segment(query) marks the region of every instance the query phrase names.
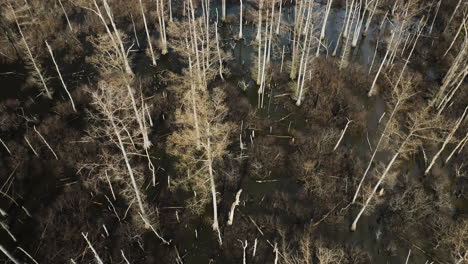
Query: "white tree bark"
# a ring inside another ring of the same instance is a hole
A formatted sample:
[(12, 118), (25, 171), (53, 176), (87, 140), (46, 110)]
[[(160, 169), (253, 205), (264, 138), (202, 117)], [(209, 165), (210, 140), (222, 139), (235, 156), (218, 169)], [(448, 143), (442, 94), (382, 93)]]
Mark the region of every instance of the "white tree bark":
[(124, 259), (126, 264), (130, 264), (130, 263), (126, 257), (123, 250), (121, 250), (121, 254), (123, 259)]
[(378, 5), (379, 0), (376, 0), (375, 4), (374, 2), (374, 7), (372, 11), (370, 12), (366, 21), (366, 23), (362, 34), (364, 35), (362, 36), (367, 36), (368, 31), (377, 7)]
[(27, 53), (31, 62), (32, 62), (33, 66), (41, 81), (45, 90), (46, 96), (50, 99), (52, 99), (52, 94), (49, 90), (47, 86), (46, 82), (38, 66), (35, 61), (31, 51), (24, 35), (22, 31), (16, 16), (15, 12), (12, 7), (12, 14), (13, 14), (20, 34), (27, 51)]
[(435, 162), (443, 151), (452, 138), (458, 128), (463, 121), (464, 121), (465, 117), (468, 107), (466, 107), (461, 117), (458, 119), (453, 128), (443, 143), (442, 147), (439, 150), (434, 156), (429, 165), (425, 171), (425, 175), (427, 175), (430, 171)]
[(165, 244), (168, 245), (170, 244), (170, 241), (165, 240), (155, 229), (147, 219), (139, 212), (139, 214), (142, 219), (145, 223), (145, 225), (150, 227), (155, 235)]
[(222, 16), (221, 20), (224, 22), (226, 19), (226, 0), (222, 0)]
[[(261, 57), (262, 51), (262, 38), (261, 34), (259, 35), (258, 36), (258, 48), (257, 65), (257, 78), (256, 82), (258, 86), (259, 85), (261, 84), (262, 77), (261, 73), (262, 63), (262, 55)], [(266, 35), (265, 37), (265, 41), (267, 41), (266, 39)], [(261, 27), (261, 24), (260, 25)]]
[(73, 32), (73, 29), (70, 22), (69, 18), (63, 5), (61, 0), (59, 0), (59, 3), (64, 14), (67, 21), (68, 26), (71, 32)]
[(261, 36), (262, 20), (262, 16), (263, 0), (260, 0), (259, 7), (258, 16), (257, 33), (256, 37), (256, 41), (260, 42), (261, 40)]
[(26, 136), (24, 136), (24, 138), (28, 145), (31, 149), (35, 155), (35, 156), (39, 157), (38, 153), (36, 151), (33, 147), (30, 142)]
[(368, 95), (369, 97), (375, 94), (375, 85), (382, 69), (386, 61), (390, 51), (390, 46), (392, 45), (395, 34), (393, 31), (391, 39), (387, 48), (387, 50), (378, 70), (375, 77), (371, 87), (368, 93)]
[(114, 120), (114, 117), (110, 115), (108, 117), (114, 131), (114, 133), (118, 140), (119, 147), (121, 151), (128, 171), (131, 181), (132, 186), (134, 190), (135, 194), (140, 210), (143, 215), (146, 215), (145, 211), (141, 197), (139, 188), (136, 182), (131, 165), (126, 152), (120, 133)]
[(0, 251), (2, 251), (8, 258), (9, 259), (15, 264), (22, 264), (12, 256), (1, 244), (0, 246)]
[(360, 218), (369, 204), (382, 182), (385, 178), (392, 166), (395, 161), (399, 155), (398, 151), (392, 158), (379, 180), (375, 185), (371, 193), (365, 203), (362, 207), (351, 226), (351, 231), (355, 231), (357, 226), (357, 224)]
[(68, 90), (66, 85), (63, 79), (58, 66), (54, 57), (53, 52), (49, 44), (48, 44), (46, 40), (45, 43), (51, 56), (51, 57), (56, 68), (56, 70), (58, 74), (62, 84), (71, 102), (74, 112), (77, 112), (73, 99), (69, 91)]
[(222, 241), (221, 234), (219, 226), (217, 211), (217, 202), (215, 184), (213, 171), (212, 164), (211, 152), (210, 131), (210, 126), (208, 122), (207, 127), (207, 144), (206, 148), (207, 154), (207, 160), (210, 179), (211, 190), (213, 202), (213, 218), (214, 216), (212, 228), (215, 232), (216, 230), (218, 234), (219, 244), (222, 245)]
[(437, 5), (433, 20), (430, 27), (428, 34), (429, 36), (432, 32), (434, 23), (435, 23), (436, 18), (438, 14), (438, 13), (442, 0), (439, 0), (438, 4)]
[(39, 264), (29, 253), (22, 248), (20, 247), (16, 247), (21, 251), (27, 256), (28, 256), (28, 258), (32, 260), (35, 264)]
[[(258, 108), (263, 108), (263, 95), (265, 91), (265, 70), (267, 54), (268, 46), (268, 24), (266, 21), (265, 28), (265, 43), (263, 53), (263, 60), (262, 67), (261, 80), (260, 87), (258, 91)], [(267, 18), (268, 16), (268, 9), (267, 11)]]
[(254, 242), (253, 253), (252, 252), (252, 257), (255, 257), (257, 245), (258, 242), (257, 237)]
[(164, 5), (162, 1), (163, 0), (157, 0), (156, 2), (157, 6), (157, 10), (159, 25), (160, 29), (161, 45), (161, 54), (163, 55), (167, 54), (168, 51), (167, 46), (166, 29), (164, 15)]
[(195, 86), (193, 82), (193, 78), (194, 78), (193, 74), (191, 57), (189, 55), (189, 68), (191, 79), (191, 83), (192, 103), (192, 107), (194, 118), (194, 124), (196, 132), (196, 137), (197, 137), (196, 141), (197, 149), (200, 149), (201, 145), (200, 138), (200, 133), (198, 117), (197, 111), (196, 100), (196, 95)]
[(131, 20), (132, 20), (132, 24), (135, 40), (137, 44), (138, 49), (140, 50), (141, 48), (138, 36), (136, 29), (135, 23), (134, 21), (133, 14), (130, 14)]
[(277, 243), (275, 243), (274, 248), (274, 250), (273, 250), (275, 254), (274, 264), (278, 264), (279, 256), (279, 250), (277, 246)]
[(153, 49), (149, 32), (147, 24), (146, 16), (145, 14), (143, 5), (142, 0), (139, 0), (140, 6), (141, 11), (145, 28), (145, 30), (147, 38), (148, 45), (150, 49), (151, 59), (152, 57), (152, 62), (153, 66), (156, 66), (156, 60)]
[(284, 58), (285, 52), (285, 47), (283, 44), (282, 51), (281, 62), (280, 69), (280, 73), (282, 73), (283, 69)]
[(243, 242), (240, 240), (238, 240), (241, 244), (243, 248), (243, 264), (247, 264), (246, 257), (246, 249), (248, 245), (248, 243), (246, 239), (245, 242)]
[(102, 0), (103, 2), (106, 13), (110, 21), (114, 31), (116, 37), (116, 41), (118, 44), (120, 48), (121, 55), (123, 59), (124, 64), (126, 73), (131, 74), (133, 74), (128, 59), (127, 54), (123, 45), (123, 43), (119, 32), (115, 24), (111, 10), (109, 5), (108, 4), (107, 0)]
[(140, 113), (136, 104), (136, 101), (134, 97), (133, 92), (129, 84), (127, 84), (127, 90), (132, 102), (132, 106), (134, 111), (135, 117), (139, 125), (140, 130), (142, 134), (143, 141), (143, 145), (144, 149), (148, 149), (151, 145), (151, 143), (148, 137), (148, 134), (147, 129), (144, 128), (143, 120), (141, 119), (144, 119), (144, 112)]
[(238, 38), (241, 39), (243, 38), (242, 28), (243, 24), (243, 4), (242, 0), (240, 0), (240, 22), (239, 26), (240, 28)]
[(323, 41), (325, 37), (325, 33), (328, 17), (331, 9), (332, 1), (334, 0), (328, 0), (327, 4), (326, 11), (321, 31), (320, 37), (320, 41)]
[(453, 46), (453, 45), (458, 37), (462, 29), (464, 28), (466, 33), (466, 20), (468, 16), (466, 16), (465, 18), (464, 16), (462, 23), (460, 25), (458, 30), (449, 47), (446, 51), (443, 56), (444, 57), (446, 56)]
[(233, 224), (235, 208), (239, 205), (240, 201), (240, 196), (242, 192), (242, 189), (241, 189), (237, 192), (235, 201), (232, 203), (227, 225), (230, 226)]
[[(301, 64), (299, 72), (298, 81), (297, 79), (298, 85), (298, 91), (296, 91), (298, 94), (296, 105), (299, 106), (301, 105), (303, 94), (306, 75), (307, 67), (309, 59), (309, 55), (311, 47), (312, 40), (313, 26), (312, 29), (307, 32), (304, 44), (304, 48), (301, 59)], [(304, 54), (305, 56), (305, 61), (304, 58)]]
[(216, 46), (218, 55), (219, 63), (219, 71), (220, 77), (224, 82), (223, 71), (223, 63), (220, 50), (219, 44), (218, 27), (218, 12), (216, 9), (216, 14), (217, 16), (215, 24), (215, 30)]
[[(377, 152), (378, 151), (383, 138), (384, 137), (395, 114), (399, 108), (401, 101), (399, 97), (385, 126), (383, 131), (376, 146), (366, 169), (361, 179), (353, 198), (352, 203), (355, 203), (363, 183), (369, 171)], [(380, 119), (379, 122), (380, 124)]]
[(456, 151), (460, 149), (461, 151), (460, 147), (462, 147), (468, 138), (468, 131), (465, 135), (465, 137), (461, 140), (459, 142), (456, 147), (455, 147), (451, 153), (447, 158), (445, 161), (446, 165), (447, 164), (455, 153)]
[(89, 240), (88, 241), (87, 234), (85, 235), (83, 232), (81, 233), (84, 238), (86, 241), (89, 247), (93, 253), (95, 257), (97, 263), (100, 264), (104, 264), (103, 262), (94, 248)]
[(276, 32), (276, 35), (279, 35), (280, 33), (280, 29), (282, 14), (282, 0), (280, 0), (279, 4), (280, 4), (278, 17), (278, 21), (276, 30), (275, 34)]
[(347, 29), (350, 27), (350, 23), (349, 25), (352, 16), (353, 16), (353, 9), (355, 1), (356, 0), (351, 0), (351, 4), (349, 9), (348, 16), (346, 20), (345, 27), (343, 31), (343, 38), (346, 39), (348, 38), (348, 32), (351, 31)]
[(270, 58), (272, 46), (273, 28), (274, 24), (275, 8), (275, 0), (273, 0), (272, 3), (272, 10), (270, 24), (268, 45), (267, 60), (268, 65), (270, 65)]
[(303, 2), (305, 1), (299, 0), (300, 1), (299, 8), (297, 7), (297, 3), (296, 1), (295, 10), (295, 15), (293, 37), (293, 42), (291, 64), (290, 75), (290, 79), (292, 80), (296, 79), (297, 75), (297, 58), (299, 50), (303, 21)]
[(460, 0), (456, 6), (444, 30), (443, 33), (445, 33), (445, 32), (450, 25), (451, 22), (455, 16), (456, 13), (458, 9), (463, 1), (464, 0)]
[(173, 22), (172, 7), (172, 1), (170, 0), (168, 0), (169, 12), (169, 22), (173, 23), (171, 22)]
[(357, 8), (358, 20), (357, 18), (355, 29), (353, 38), (351, 46), (354, 48), (357, 46), (357, 43), (359, 39), (360, 33), (363, 23), (366, 11), (367, 11), (365, 8), (361, 17), (360, 11), (362, 4), (362, 0), (360, 0), (360, 3), (358, 7)]
[(58, 157), (54, 151), (45, 139), (36, 128), (34, 125), (33, 127), (35, 131), (46, 145), (53, 154), (55, 157), (57, 161), (58, 159)]
[(344, 129), (343, 129), (339, 139), (338, 141), (333, 149), (334, 152), (338, 147), (344, 136), (344, 135), (346, 132), (350, 123), (353, 121), (348, 119), (346, 120), (348, 120), (346, 125)]
[(0, 142), (4, 147), (10, 155), (12, 155), (10, 150), (4, 141), (0, 138)]

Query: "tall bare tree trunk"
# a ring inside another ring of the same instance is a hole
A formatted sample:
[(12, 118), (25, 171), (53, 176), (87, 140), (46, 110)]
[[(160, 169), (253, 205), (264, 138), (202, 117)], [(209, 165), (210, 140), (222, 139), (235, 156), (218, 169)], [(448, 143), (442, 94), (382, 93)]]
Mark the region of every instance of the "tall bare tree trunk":
[(8, 258), (9, 260), (15, 264), (20, 264), (20, 262), (13, 257), (1, 244), (0, 246), (0, 251), (4, 253)]
[(73, 32), (73, 29), (70, 22), (69, 18), (63, 5), (61, 0), (59, 0), (59, 3), (64, 14), (67, 21), (68, 26), (71, 32)]
[(153, 66), (156, 66), (156, 60), (153, 49), (149, 32), (147, 24), (146, 16), (145, 14), (143, 5), (142, 0), (139, 0), (140, 6), (141, 11), (144, 23), (146, 35), (147, 37), (148, 47), (149, 45), (152, 61)]
[(443, 151), (452, 138), (456, 131), (459, 127), (462, 122), (464, 121), (465, 117), (468, 107), (466, 107), (461, 117), (458, 119), (453, 128), (449, 134), (444, 141), (442, 146), (437, 153), (436, 153), (428, 166), (425, 171), (425, 175), (427, 175), (430, 171), (435, 162)]
[(210, 181), (212, 197), (213, 201), (213, 211), (214, 217), (212, 226), (214, 231), (217, 231), (218, 234), (219, 244), (222, 245), (222, 240), (219, 225), (217, 211), (217, 202), (215, 184), (212, 165), (210, 135), (210, 125), (208, 122), (207, 127), (207, 158), (208, 168), (210, 177)]
[(342, 132), (338, 141), (333, 149), (334, 152), (338, 147), (344, 136), (347, 130), (349, 125), (349, 124), (353, 121), (348, 119), (347, 123), (345, 127), (342, 131)]
[(332, 1), (334, 0), (328, 0), (327, 4), (323, 23), (320, 36), (320, 41), (323, 41), (325, 37), (325, 33), (328, 17), (331, 9)]
[(357, 46), (357, 43), (359, 39), (360, 33), (364, 19), (366, 11), (366, 7), (364, 10), (362, 15), (361, 17), (360, 10), (362, 6), (362, 0), (360, 0), (359, 7), (358, 5), (357, 10), (358, 18), (356, 22), (354, 34), (351, 46), (354, 48)]
[(52, 94), (49, 90), (47, 86), (44, 78), (38, 66), (35, 61), (31, 51), (24, 35), (22, 31), (16, 16), (15, 11), (12, 7), (12, 14), (14, 15), (15, 21), (22, 39), (27, 51), (27, 53), (31, 62), (32, 62), (34, 68), (40, 79), (45, 91), (46, 96), (50, 99), (52, 99)]
[(77, 112), (73, 99), (69, 91), (68, 90), (66, 85), (63, 79), (58, 66), (56, 62), (54, 57), (53, 52), (49, 44), (48, 44), (46, 40), (45, 43), (47, 47), (52, 59), (55, 66), (60, 79), (63, 86), (67, 94), (68, 95), (72, 105), (74, 112)]
[(346, 39), (348, 38), (348, 33), (350, 30), (348, 31), (350, 20), (353, 15), (353, 9), (355, 1), (356, 0), (351, 0), (351, 5), (349, 9), (348, 16), (346, 20), (345, 27), (343, 31), (343, 38)]
[(191, 83), (192, 103), (192, 107), (194, 118), (194, 124), (196, 132), (196, 134), (197, 140), (196, 138), (197, 149), (200, 149), (201, 145), (200, 138), (200, 132), (198, 118), (196, 100), (196, 95), (195, 86), (193, 82), (194, 77), (193, 74), (191, 57), (189, 57), (189, 68), (191, 79)]
[(396, 103), (384, 128), (375, 148), (367, 167), (359, 183), (356, 191), (353, 198), (352, 203), (355, 203), (363, 183), (369, 171), (374, 159), (376, 155), (379, 150), (380, 145), (389, 127), (395, 114), (398, 110), (401, 102), (400, 98), (399, 98)]
[(240, 25), (239, 23), (240, 28), (238, 38), (241, 39), (243, 38), (242, 28), (243, 24), (243, 4), (242, 0), (240, 0)]
[(168, 0), (169, 14), (169, 22), (171, 23), (173, 22), (172, 7), (172, 0)]
[(102, 0), (103, 2), (106, 13), (110, 21), (114, 31), (116, 37), (116, 41), (118, 44), (120, 48), (121, 55), (123, 59), (124, 64), (126, 73), (133, 74), (128, 59), (127, 54), (123, 45), (122, 38), (121, 40), (120, 34), (115, 24), (114, 20), (113, 15), (109, 6), (107, 0)]
[(387, 50), (383, 59), (377, 72), (371, 87), (368, 93), (368, 95), (369, 97), (375, 94), (375, 85), (382, 69), (386, 61), (390, 51), (390, 46), (392, 45), (395, 34), (395, 32), (393, 32), (392, 35), (389, 45), (388, 44)]
[(280, 4), (278, 17), (278, 21), (276, 31), (275, 33), (277, 34), (275, 35), (279, 35), (280, 33), (280, 29), (282, 14), (282, 0), (279, 1)]
[(388, 164), (383, 173), (379, 179), (379, 180), (375, 185), (371, 193), (365, 203), (362, 207), (352, 224), (351, 227), (351, 231), (355, 231), (357, 226), (357, 224), (360, 218), (369, 204), (382, 182), (385, 178), (400, 153), (398, 152), (396, 153), (395, 153), (391, 160)]
[(218, 12), (216, 9), (216, 15), (215, 30), (215, 34), (216, 46), (218, 55), (219, 63), (219, 73), (222, 80), (224, 81), (223, 72), (223, 63), (220, 50), (219, 44), (218, 27)]
[(163, 0), (156, 0), (157, 8), (158, 19), (160, 28), (161, 46), (161, 54), (163, 55), (167, 54), (168, 51), (167, 46), (166, 29), (164, 15), (164, 5), (162, 1)]
[(97, 263), (100, 264), (104, 264), (102, 260), (99, 256), (95, 249), (94, 248), (91, 243), (88, 239), (87, 234), (85, 235), (83, 232), (81, 233), (84, 238), (86, 241), (89, 247), (93, 253), (95, 257)]
[(364, 35), (362, 36), (367, 36), (368, 31), (377, 7), (378, 5), (379, 0), (375, 0), (374, 7), (372, 11), (370, 12), (366, 21), (366, 23), (362, 34)]
[(437, 17), (438, 13), (442, 0), (439, 0), (438, 4), (437, 5), (433, 20), (430, 27), (428, 34), (430, 35), (432, 33), (433, 27), (434, 24)]
[(240, 196), (242, 192), (242, 189), (241, 189), (236, 193), (236, 197), (234, 202), (232, 203), (231, 208), (228, 219), (228, 221), (227, 225), (231, 226), (233, 223), (234, 218), (234, 214), (236, 206), (238, 206), (240, 202)]
[(257, 33), (256, 37), (256, 41), (261, 41), (261, 36), (262, 20), (262, 16), (263, 0), (260, 0), (259, 7), (258, 16)]
[(303, 0), (298, 0), (300, 1), (299, 8), (297, 6), (297, 2), (296, 0), (295, 11), (295, 15), (293, 37), (293, 42), (292, 55), (291, 62), (290, 79), (292, 80), (296, 79), (297, 75), (297, 59), (299, 48), (302, 29), (303, 13)]
[(445, 33), (445, 32), (450, 25), (451, 22), (455, 16), (456, 13), (458, 9), (463, 1), (464, 0), (460, 0), (456, 6), (444, 30), (443, 33)]
[(128, 171), (133, 189), (134, 189), (135, 194), (139, 208), (142, 214), (146, 216), (145, 210), (143, 204), (141, 197), (140, 191), (133, 173), (133, 171), (129, 160), (119, 131), (112, 115), (109, 115), (108, 117), (111, 123), (113, 130), (114, 133), (118, 140), (119, 148), (121, 151)]
[(226, 0), (222, 0), (222, 16), (221, 20), (224, 22), (226, 19)]

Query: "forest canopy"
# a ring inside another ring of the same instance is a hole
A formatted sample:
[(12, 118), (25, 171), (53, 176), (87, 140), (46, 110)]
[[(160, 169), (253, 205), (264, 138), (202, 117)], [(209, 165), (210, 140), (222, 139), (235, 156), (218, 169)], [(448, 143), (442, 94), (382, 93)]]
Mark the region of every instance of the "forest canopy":
[(463, 0), (241, 0), (237, 1), (183, 0), (5, 0), (0, 3), (0, 263), (275, 263), (295, 264), (368, 263), (468, 263), (468, 3)]

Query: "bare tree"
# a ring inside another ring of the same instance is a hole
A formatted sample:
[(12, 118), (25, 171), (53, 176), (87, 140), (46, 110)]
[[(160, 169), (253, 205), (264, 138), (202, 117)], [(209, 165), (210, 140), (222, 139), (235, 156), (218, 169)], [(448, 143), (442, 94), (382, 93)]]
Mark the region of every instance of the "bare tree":
[(73, 110), (76, 112), (77, 112), (73, 99), (69, 91), (68, 90), (66, 85), (64, 81), (60, 72), (60, 70), (56, 62), (54, 57), (53, 52), (50, 46), (46, 41), (45, 43), (47, 47), (51, 57), (55, 66), (60, 79), (63, 86), (69, 98), (72, 105)]
[[(387, 164), (379, 179), (372, 189), (356, 217), (351, 226), (352, 231), (356, 230), (358, 221), (372, 200), (375, 194), (397, 161), (398, 157), (408, 158), (411, 153), (414, 153), (419, 150), (422, 143), (422, 139), (438, 140), (437, 136), (434, 134), (446, 125), (439, 118), (435, 118), (432, 116), (430, 110), (431, 108), (429, 104), (422, 109), (414, 112), (408, 113), (406, 122), (408, 125), (401, 129), (398, 122), (401, 120), (392, 119), (387, 122), (392, 124), (390, 124), (391, 129), (385, 135), (389, 143), (397, 143), (396, 151), (394, 153), (391, 159)], [(412, 90), (405, 88), (412, 84), (404, 80), (400, 90), (397, 86), (395, 92), (397, 103), (412, 96), (409, 92)]]
[(36, 73), (40, 80), (44, 89), (46, 96), (50, 99), (52, 99), (52, 93), (49, 89), (46, 83), (46, 81), (42, 74), (40, 69), (40, 65), (36, 62), (26, 39), (24, 35), (17, 17), (15, 11), (12, 6), (10, 6), (11, 12), (14, 18), (19, 32), (23, 41), (23, 43), (26, 49), (28, 57), (34, 68)]
[(153, 49), (149, 32), (147, 24), (146, 17), (142, 1), (143, 0), (139, 0), (140, 6), (141, 11), (145, 28), (145, 30), (147, 38), (148, 45), (150, 49), (150, 52), (152, 60), (152, 63), (155, 67), (156, 63), (156, 60)]

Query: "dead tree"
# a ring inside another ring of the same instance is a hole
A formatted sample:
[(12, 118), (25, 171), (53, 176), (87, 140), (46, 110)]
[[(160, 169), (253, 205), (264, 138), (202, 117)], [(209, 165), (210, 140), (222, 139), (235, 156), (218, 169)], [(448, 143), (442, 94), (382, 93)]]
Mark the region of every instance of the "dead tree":
[(68, 27), (69, 27), (71, 33), (72, 31), (73, 33), (73, 29), (68, 16), (64, 7), (62, 3), (62, 0), (59, 0), (59, 3), (66, 19)]
[(438, 152), (435, 154), (425, 171), (425, 175), (427, 175), (430, 171), (435, 162), (443, 151), (447, 145), (452, 139), (455, 133), (459, 127), (464, 121), (466, 113), (468, 109), (468, 107), (466, 107), (462, 115), (455, 123), (452, 129), (446, 138)]
[(49, 44), (48, 44), (46, 40), (45, 43), (47, 47), (51, 57), (55, 66), (60, 79), (63, 86), (69, 98), (73, 108), (74, 112), (77, 112), (73, 99), (69, 91), (68, 90), (66, 85), (64, 81), (60, 72), (60, 70), (56, 62), (54, 57), (53, 52)]
[[(109, 147), (117, 147), (121, 154), (120, 161), (111, 161), (108, 167), (103, 168), (105, 169), (112, 170), (119, 167), (122, 160), (127, 171), (128, 175), (124, 175), (129, 180), (132, 192), (132, 197), (136, 198), (139, 210), (147, 218), (146, 209), (139, 184), (142, 180), (140, 175), (136, 175), (131, 163), (130, 157), (128, 151), (129, 146), (134, 146), (128, 142), (133, 142), (133, 138), (137, 138), (143, 136), (138, 123), (134, 110), (133, 103), (126, 88), (127, 85), (123, 75), (118, 80), (115, 75), (112, 81), (107, 81), (103, 80), (98, 83), (97, 89), (91, 92), (92, 102), (94, 109), (90, 114), (90, 118), (93, 123), (88, 133), (90, 139), (98, 142), (103, 141), (112, 143)], [(118, 171), (112, 174), (118, 174), (123, 172)], [(103, 181), (107, 180), (102, 176)], [(102, 162), (105, 164), (109, 162)]]
[(243, 28), (243, 4), (242, 0), (240, 0), (240, 19), (239, 28), (240, 26), (239, 32), (238, 39), (243, 39), (242, 26)]
[(405, 85), (401, 86), (401, 90), (397, 85), (393, 90), (392, 94), (394, 94), (395, 102), (392, 108), (392, 111), (387, 121), (380, 137), (377, 143), (370, 159), (367, 167), (359, 183), (356, 191), (353, 197), (352, 203), (355, 203), (363, 183), (373, 163), (374, 159), (376, 155), (380, 149), (382, 143), (386, 136), (394, 121), (395, 114), (399, 111), (405, 101), (409, 99), (413, 94), (411, 90), (411, 84), (407, 83)]
[(323, 17), (322, 30), (320, 32), (320, 41), (323, 41), (325, 38), (325, 30), (327, 26), (328, 16), (330, 14), (331, 6), (333, 2), (333, 0), (328, 0), (327, 3), (327, 7), (325, 7), (325, 16)]
[(179, 170), (187, 174), (186, 178), (175, 180), (173, 184), (194, 191), (197, 195), (188, 202), (188, 207), (196, 213), (201, 213), (204, 207), (209, 201), (210, 194), (211, 194), (213, 209), (213, 230), (217, 232), (220, 245), (222, 241), (219, 226), (217, 207), (215, 174), (213, 164), (225, 155), (226, 148), (229, 141), (229, 135), (233, 130), (233, 126), (229, 123), (223, 123), (224, 116), (226, 115), (226, 108), (223, 104), (224, 94), (217, 88), (211, 96), (205, 88), (199, 87), (194, 95), (189, 89), (185, 93), (183, 99), (184, 104), (190, 105), (193, 97), (195, 97), (200, 129), (200, 139), (201, 149), (197, 149), (196, 144), (196, 130), (193, 124), (194, 115), (191, 110), (178, 111), (176, 114), (176, 122), (181, 127), (168, 138), (170, 152), (179, 157), (180, 161), (178, 165)]
[(167, 39), (166, 31), (166, 27), (164, 13), (164, 5), (162, 0), (156, 0), (156, 3), (157, 7), (156, 7), (158, 18), (160, 31), (161, 45), (161, 54), (163, 55), (167, 54), (168, 50)]
[(10, 6), (11, 10), (11, 12), (14, 18), (19, 32), (23, 41), (23, 43), (26, 49), (28, 57), (34, 68), (36, 73), (40, 80), (44, 89), (45, 93), (46, 96), (50, 99), (52, 99), (52, 93), (49, 89), (46, 83), (46, 81), (42, 74), (40, 69), (40, 65), (36, 63), (36, 62), (26, 39), (24, 35), (17, 17), (15, 11), (12, 6)]
[[(114, 50), (116, 55), (117, 54), (120, 61), (119, 65), (122, 65), (125, 72), (129, 74), (133, 74), (130, 65), (128, 58), (127, 53), (123, 45), (122, 37), (117, 28), (115, 24), (112, 12), (106, 0), (102, 0), (107, 17), (110, 21), (114, 32), (112, 32), (107, 23), (106, 17), (104, 15), (96, 0), (93, 0), (94, 7), (83, 5), (81, 7), (92, 12), (98, 16), (103, 24), (106, 30), (106, 32)], [(111, 63), (112, 65), (115, 63)]]
[(391, 159), (387, 164), (379, 179), (372, 189), (353, 222), (351, 226), (352, 231), (356, 230), (358, 221), (372, 200), (375, 194), (382, 184), (393, 167), (396, 163), (399, 157), (409, 157), (409, 154), (413, 153), (420, 148), (421, 138), (425, 138), (429, 134), (436, 129), (440, 129), (441, 121), (430, 115), (430, 106), (427, 106), (422, 109), (413, 113), (408, 114), (408, 121), (409, 125), (406, 129), (406, 133), (399, 129), (397, 123), (391, 126), (401, 131), (391, 131), (387, 135), (389, 142), (398, 142), (396, 150)]
[(149, 32), (147, 24), (146, 17), (143, 5), (142, 0), (139, 0), (140, 6), (141, 11), (145, 28), (145, 30), (147, 38), (148, 45), (150, 49), (151, 59), (152, 57), (152, 62), (153, 66), (156, 66), (156, 60), (153, 49)]
[(240, 201), (240, 196), (242, 192), (242, 189), (241, 189), (237, 192), (236, 196), (235, 201), (232, 203), (227, 225), (229, 225), (229, 226), (233, 224), (235, 208), (239, 205)]

